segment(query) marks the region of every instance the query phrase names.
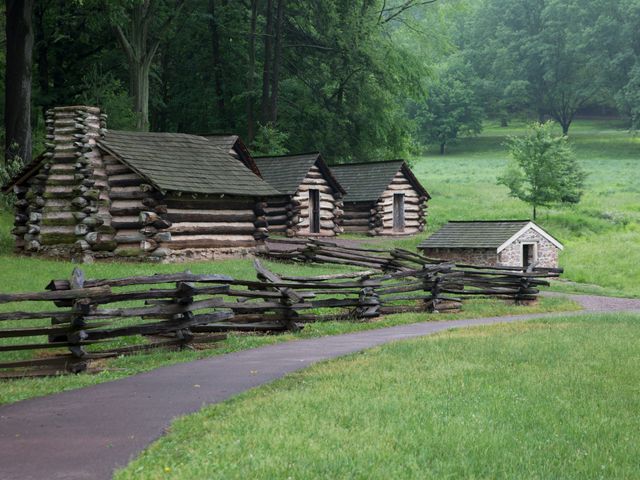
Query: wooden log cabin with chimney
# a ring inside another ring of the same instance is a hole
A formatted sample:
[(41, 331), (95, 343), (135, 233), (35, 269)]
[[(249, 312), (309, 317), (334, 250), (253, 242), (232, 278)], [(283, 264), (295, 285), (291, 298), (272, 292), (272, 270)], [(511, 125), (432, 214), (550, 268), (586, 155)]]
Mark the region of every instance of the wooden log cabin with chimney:
[(300, 236), (334, 236), (342, 233), (343, 197), (345, 191), (319, 153), (312, 153), (283, 156), (258, 157), (254, 159), (263, 179), (283, 195), (268, 198), (267, 215), (270, 234), (284, 234), (289, 237)]
[(331, 170), (347, 192), (345, 198), (343, 224), (345, 232), (368, 234), (372, 236), (383, 235), (409, 235), (424, 231), (426, 220), (426, 203), (430, 197), (426, 190), (415, 177), (406, 162), (401, 160), (335, 165)]
[(137, 259), (176, 260), (183, 258), (211, 258), (220, 253), (245, 253), (262, 247), (268, 233), (265, 198), (279, 193), (227, 150), (200, 136), (183, 134), (106, 131), (106, 117), (95, 106), (57, 107), (47, 113), (47, 149), (5, 187), (5, 191), (13, 190), (17, 196), (14, 233), (16, 251), (29, 254), (79, 258), (86, 261), (96, 258), (124, 257)]

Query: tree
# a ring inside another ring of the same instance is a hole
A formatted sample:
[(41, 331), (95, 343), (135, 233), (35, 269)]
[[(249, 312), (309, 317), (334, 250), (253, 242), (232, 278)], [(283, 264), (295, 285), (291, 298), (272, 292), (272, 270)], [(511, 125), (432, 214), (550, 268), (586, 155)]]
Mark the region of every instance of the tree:
[(441, 77), (433, 83), (429, 90), (426, 102), (417, 107), (416, 118), (419, 139), (428, 144), (438, 144), (441, 156), (445, 154), (447, 145), (455, 141), (462, 134), (477, 134), (481, 131), (484, 112), (463, 70), (456, 71), (452, 70), (444, 73)]
[(531, 205), (533, 209), (533, 217), (535, 221), (538, 207), (556, 204), (575, 204), (580, 201), (583, 191), (586, 174), (577, 162), (566, 136), (555, 136), (552, 131), (554, 126), (553, 122), (533, 123), (525, 136), (519, 137), (511, 137), (508, 142), (510, 154), (513, 160), (502, 175), (498, 179), (498, 183), (507, 186), (510, 191), (510, 195)]
[[(548, 116), (556, 120), (562, 127), (564, 135), (568, 133), (571, 123), (580, 109), (607, 96), (608, 90), (603, 65), (609, 63), (605, 45), (609, 43), (610, 31), (601, 28), (612, 10), (611, 3), (603, 0), (486, 0), (479, 2), (474, 14), (469, 17), (468, 23), (469, 31), (465, 39), (464, 49), (476, 72), (486, 81), (490, 82), (494, 96), (490, 105), (498, 105), (506, 100), (513, 106), (526, 105), (535, 113), (541, 122)], [(520, 102), (508, 92), (515, 85), (517, 93), (527, 101)]]
[(6, 64), (5, 87), (5, 126), (6, 132), (5, 141), (6, 145), (5, 158), (7, 165), (17, 157), (26, 163), (30, 163), (32, 153), (31, 120), (32, 55), (34, 38), (32, 22), (33, 6), (33, 0), (6, 0)]
[(164, 20), (154, 29), (154, 20), (160, 16), (159, 7), (161, 0), (136, 0), (130, 8), (126, 9), (125, 13), (128, 25), (124, 27), (119, 22), (114, 25), (117, 38), (126, 55), (129, 64), (130, 84), (130, 93), (133, 99), (134, 109), (137, 116), (137, 128), (142, 131), (149, 131), (149, 75), (153, 60), (163, 37), (184, 6), (186, 0), (175, 0), (168, 12), (165, 12)]

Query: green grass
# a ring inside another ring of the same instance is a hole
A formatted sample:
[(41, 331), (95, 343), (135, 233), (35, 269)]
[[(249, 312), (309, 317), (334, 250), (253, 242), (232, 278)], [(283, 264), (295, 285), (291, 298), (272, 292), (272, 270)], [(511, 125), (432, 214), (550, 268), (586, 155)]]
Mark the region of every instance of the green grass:
[[(564, 243), (565, 248), (559, 260), (566, 271), (564, 278), (573, 282), (595, 285), (597, 287), (569, 284), (562, 287), (566, 290), (591, 292), (640, 297), (640, 214), (640, 138), (629, 133), (619, 122), (609, 121), (580, 120), (575, 122), (570, 131), (570, 139), (581, 163), (589, 174), (582, 202), (574, 207), (543, 209), (539, 211), (538, 222)], [(522, 123), (515, 123), (505, 129), (492, 124), (487, 125), (482, 135), (475, 138), (464, 138), (451, 147), (447, 155), (430, 154), (414, 160), (412, 169), (433, 197), (429, 203), (428, 231), (417, 237), (380, 242), (389, 246), (396, 245), (411, 249), (449, 220), (490, 219), (522, 219), (531, 217), (531, 210), (527, 205), (509, 196), (507, 188), (496, 184), (496, 179), (508, 162), (508, 155), (504, 143), (507, 136), (521, 134), (526, 126)]]
[(636, 478), (640, 477), (640, 315), (601, 315), (456, 330), (417, 340), (398, 342), (338, 360), (318, 365), (176, 421), (165, 435), (118, 475), (116, 479), (215, 479), (332, 478), (366, 479), (461, 478), (577, 478)]

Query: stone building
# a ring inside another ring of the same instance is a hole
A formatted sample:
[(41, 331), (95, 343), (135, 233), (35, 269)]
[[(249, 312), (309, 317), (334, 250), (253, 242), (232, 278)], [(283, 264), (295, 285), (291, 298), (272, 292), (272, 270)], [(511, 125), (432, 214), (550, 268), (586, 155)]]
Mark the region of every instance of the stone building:
[(506, 266), (527, 268), (532, 265), (542, 268), (557, 268), (559, 251), (563, 249), (563, 245), (534, 222), (528, 220), (512, 221), (503, 220), (499, 221), (451, 221), (420, 244), (418, 248), (425, 256), (461, 263), (492, 266)]
[(330, 168), (337, 179), (347, 192), (344, 202), (344, 211), (343, 224), (345, 232), (356, 233), (365, 233), (372, 236), (381, 235), (407, 235), (422, 232), (425, 226), (426, 204), (430, 196), (414, 175), (408, 165), (402, 159), (393, 161), (371, 162), (337, 165)]
[(265, 197), (280, 194), (251, 169), (250, 159), (231, 154), (228, 145), (222, 147), (201, 136), (173, 133), (106, 131), (106, 117), (95, 107), (74, 106), (55, 108), (47, 113), (47, 151), (38, 157), (4, 188), (13, 190), (17, 196), (14, 233), (17, 253), (84, 259), (122, 257), (144, 259), (214, 258), (214, 254), (245, 253), (261, 247), (268, 234)]

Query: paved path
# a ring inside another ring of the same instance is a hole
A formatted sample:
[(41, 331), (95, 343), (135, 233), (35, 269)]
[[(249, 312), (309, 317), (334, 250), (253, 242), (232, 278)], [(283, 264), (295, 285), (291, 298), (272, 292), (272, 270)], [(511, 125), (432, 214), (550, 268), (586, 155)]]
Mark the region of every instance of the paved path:
[[(175, 417), (197, 411), (205, 405), (220, 402), (234, 395), (278, 378), (316, 362), (337, 357), (393, 341), (427, 335), (453, 328), (546, 318), (561, 314), (554, 313), (438, 322), (427, 322), (335, 336), (288, 342), (161, 368), (146, 373), (80, 389), (28, 400), (0, 407), (0, 479), (109, 479), (115, 468), (124, 466), (150, 443), (160, 437)], [(607, 310), (640, 312), (640, 300), (612, 299), (601, 297), (571, 296), (585, 306), (586, 310), (571, 315)]]

